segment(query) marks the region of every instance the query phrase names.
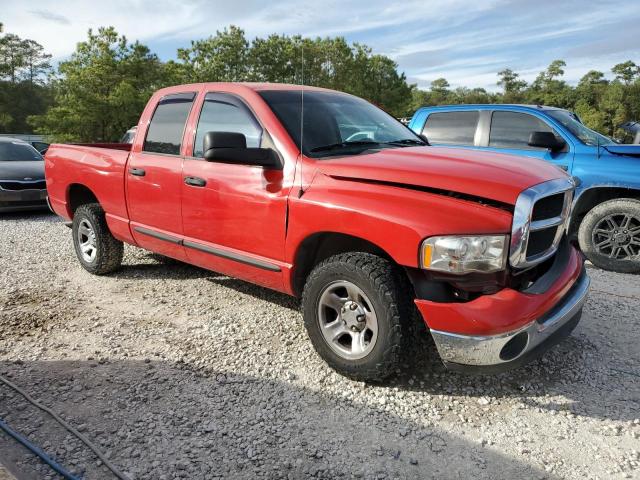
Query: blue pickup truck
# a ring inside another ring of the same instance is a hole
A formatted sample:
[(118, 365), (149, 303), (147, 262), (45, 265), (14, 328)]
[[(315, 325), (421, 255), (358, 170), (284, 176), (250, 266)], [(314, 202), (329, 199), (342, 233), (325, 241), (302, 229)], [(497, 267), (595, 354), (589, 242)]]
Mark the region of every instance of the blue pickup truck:
[(426, 137), (431, 145), (480, 149), (519, 155), (525, 163), (528, 156), (551, 162), (573, 175), (577, 186), (569, 228), (570, 238), (577, 240), (584, 254), (595, 265), (607, 270), (632, 273), (640, 271), (640, 145), (623, 145), (586, 127), (574, 113), (563, 109), (541, 106), (495, 105), (458, 105), (420, 108), (412, 117), (409, 126), (413, 131)]

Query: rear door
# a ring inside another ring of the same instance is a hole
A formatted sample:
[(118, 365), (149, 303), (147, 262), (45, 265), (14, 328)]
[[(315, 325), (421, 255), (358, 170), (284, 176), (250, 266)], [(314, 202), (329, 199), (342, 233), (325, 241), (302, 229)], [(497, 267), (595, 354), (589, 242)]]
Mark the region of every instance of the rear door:
[[(571, 143), (545, 121), (541, 118), (529, 113), (503, 110), (493, 110), (491, 114), (490, 128), (488, 138), (484, 138), (485, 145), (490, 149), (497, 152), (542, 159), (553, 163), (566, 171), (570, 171), (573, 157), (570, 147)], [(530, 134), (536, 131), (552, 132), (560, 139), (565, 140), (566, 144), (564, 151), (554, 152), (544, 148), (532, 147), (528, 145)]]
[(145, 136), (142, 148), (132, 152), (127, 166), (126, 181), (129, 217), (134, 238), (141, 247), (179, 259), (185, 259), (184, 250), (180, 243), (183, 232), (181, 210), (182, 172), (183, 157), (182, 148), (185, 126), (195, 98), (195, 91), (168, 95), (159, 100), (146, 130), (138, 133)]

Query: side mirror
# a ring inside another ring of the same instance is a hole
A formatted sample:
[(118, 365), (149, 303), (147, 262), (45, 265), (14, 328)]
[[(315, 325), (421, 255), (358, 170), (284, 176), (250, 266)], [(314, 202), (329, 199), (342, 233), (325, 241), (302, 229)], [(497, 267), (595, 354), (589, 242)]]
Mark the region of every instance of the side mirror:
[(278, 156), (274, 150), (267, 148), (247, 148), (246, 143), (246, 138), (244, 134), (235, 132), (207, 132), (204, 137), (203, 144), (204, 159), (208, 161), (214, 161), (228, 163), (261, 166), (267, 168), (274, 168), (279, 169), (283, 167)]
[(554, 152), (562, 150), (566, 146), (566, 142), (563, 140), (559, 140), (552, 132), (546, 131), (535, 131), (530, 134), (528, 145), (533, 147), (546, 148)]

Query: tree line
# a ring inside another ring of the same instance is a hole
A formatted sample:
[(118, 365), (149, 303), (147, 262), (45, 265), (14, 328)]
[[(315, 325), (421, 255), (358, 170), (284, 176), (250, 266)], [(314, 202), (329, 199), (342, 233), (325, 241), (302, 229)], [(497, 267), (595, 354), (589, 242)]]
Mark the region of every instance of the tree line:
[(530, 84), (509, 68), (499, 72), (497, 84), (502, 91), (490, 92), (481, 88), (452, 88), (444, 77), (434, 80), (427, 91), (409, 83), (392, 58), (374, 53), (367, 45), (347, 42), (343, 37), (313, 39), (300, 36), (273, 35), (249, 41), (241, 28), (230, 26), (208, 38), (191, 42), (190, 47), (178, 49), (176, 59), (164, 62), (145, 45), (139, 42), (131, 42), (111, 27), (101, 28), (96, 32), (90, 30), (86, 39), (79, 43), (69, 59), (52, 68), (51, 58), (38, 43), (8, 33), (0, 37), (0, 133), (40, 133), (55, 141), (115, 141), (129, 128), (135, 124), (150, 95), (159, 88), (176, 84), (212, 81), (248, 81), (304, 84), (335, 89), (363, 97), (398, 117), (410, 116), (419, 106), (428, 105), (471, 103), (527, 103), (551, 105), (575, 110), (587, 125), (605, 134), (621, 136), (618, 126), (628, 120), (640, 120), (640, 68), (630, 60), (612, 67), (613, 79), (608, 81), (603, 72), (589, 71), (575, 87), (563, 80), (565, 62), (557, 59)]

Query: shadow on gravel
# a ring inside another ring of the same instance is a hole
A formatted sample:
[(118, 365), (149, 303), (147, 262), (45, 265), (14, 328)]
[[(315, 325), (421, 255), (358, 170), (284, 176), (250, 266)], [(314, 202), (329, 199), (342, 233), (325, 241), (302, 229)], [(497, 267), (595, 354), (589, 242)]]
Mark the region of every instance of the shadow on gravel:
[[(382, 385), (410, 391), (419, 391), (431, 394), (503, 398), (518, 397), (523, 404), (551, 411), (565, 411), (582, 416), (615, 420), (634, 420), (640, 416), (640, 395), (638, 378), (640, 372), (639, 368), (615, 369), (612, 364), (585, 335), (579, 335), (584, 323), (590, 321), (585, 314), (581, 323), (571, 337), (549, 351), (541, 358), (524, 367), (502, 374), (487, 376), (478, 375), (472, 376), (446, 371), (439, 358), (433, 342), (424, 329), (415, 349), (407, 355), (409, 359), (398, 375)], [(202, 278), (240, 293), (296, 311), (300, 309), (299, 300), (281, 293), (179, 262), (170, 260), (168, 265), (163, 263), (127, 265), (113, 276), (117, 278), (135, 279), (140, 278), (173, 279)], [(559, 406), (556, 401), (548, 401), (544, 396), (563, 396), (570, 402)], [(609, 313), (613, 318), (617, 313), (613, 311)], [(602, 386), (615, 385), (608, 389)]]
[(160, 280), (165, 279), (177, 280), (182, 279), (192, 279), (205, 278), (211, 276), (212, 272), (184, 263), (175, 261), (170, 263), (147, 263), (123, 264), (119, 270), (108, 276), (119, 279), (131, 279), (129, 280), (143, 279), (147, 280), (152, 279)]
[[(85, 361), (50, 361), (19, 364), (0, 362), (0, 372), (58, 413), (106, 452), (114, 463), (137, 479), (166, 478), (351, 478), (355, 475), (364, 478), (520, 478), (556, 478), (539, 468), (435, 427), (421, 425), (378, 408), (359, 405), (347, 399), (328, 396), (297, 385), (268, 379), (218, 373), (197, 374), (178, 364), (130, 361), (99, 364)], [(0, 383), (0, 414), (13, 428), (22, 432), (66, 466), (90, 479), (113, 478), (91, 452), (43, 413), (27, 404), (22, 397)], [(51, 471), (23, 452), (17, 467), (40, 478)], [(2, 448), (0, 457), (19, 454)]]

